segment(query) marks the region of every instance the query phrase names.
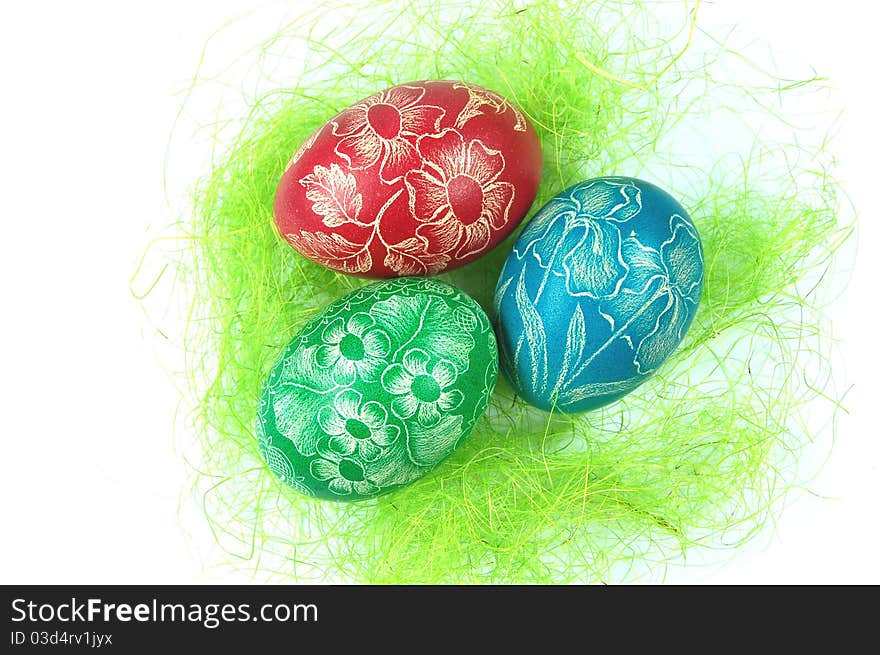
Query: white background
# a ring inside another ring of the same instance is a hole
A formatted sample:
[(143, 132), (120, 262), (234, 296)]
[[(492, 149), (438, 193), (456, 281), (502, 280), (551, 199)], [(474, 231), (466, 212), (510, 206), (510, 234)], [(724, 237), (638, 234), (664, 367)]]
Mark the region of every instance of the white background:
[[(0, 583), (175, 583), (247, 580), (230, 569), (203, 566), (200, 551), (211, 554), (212, 538), (203, 524), (178, 518), (186, 470), (170, 429), (179, 398), (156, 354), (156, 334), (129, 293), (129, 278), (148, 238), (174, 217), (163, 190), (163, 162), (170, 129), (206, 38), (225, 21), (257, 6), (223, 1), (187, 3), (163, 0), (146, 3), (94, 2), (26, 2), (5, 4), (0, 19), (0, 183), (2, 314), (0, 333), (2, 403), (0, 465)], [(848, 108), (834, 148), (841, 162), (838, 172), (861, 215), (856, 265), (847, 292), (833, 305), (834, 329), (843, 362), (834, 372), (851, 387), (831, 460), (807, 493), (798, 495), (769, 533), (722, 566), (673, 569), (668, 581), (735, 583), (880, 582), (880, 469), (877, 335), (880, 238), (875, 217), (878, 177), (877, 3), (858, 0), (823, 2), (718, 0), (702, 7), (703, 26), (737, 24), (744, 33), (769, 41), (775, 50), (805, 58), (837, 88), (837, 99)]]

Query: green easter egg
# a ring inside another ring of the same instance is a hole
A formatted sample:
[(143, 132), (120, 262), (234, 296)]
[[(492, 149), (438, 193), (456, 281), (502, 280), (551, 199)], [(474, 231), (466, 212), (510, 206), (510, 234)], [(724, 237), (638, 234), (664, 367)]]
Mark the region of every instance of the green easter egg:
[(449, 285), (432, 279), (401, 278), (370, 284), (329, 305), (292, 340), (273, 367), (261, 395), (258, 420), (259, 449), (270, 469), (292, 488), (305, 495), (334, 500), (358, 500), (383, 494), (408, 484), (433, 469), (465, 439), (487, 407), (496, 382), (498, 365), (496, 340), (487, 316), (473, 299)]

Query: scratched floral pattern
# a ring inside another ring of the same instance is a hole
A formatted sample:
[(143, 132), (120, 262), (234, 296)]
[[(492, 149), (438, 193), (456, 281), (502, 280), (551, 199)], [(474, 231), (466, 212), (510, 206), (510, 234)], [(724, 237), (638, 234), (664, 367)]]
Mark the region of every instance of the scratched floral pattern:
[[(540, 146), (533, 130), (518, 107), (493, 92), (470, 84), (436, 81), (404, 84), (377, 93), (346, 109), (315, 132), (294, 154), (278, 188), (281, 201), (276, 204), (276, 222), (283, 237), (302, 254), (325, 267), (348, 274), (372, 277), (429, 275), (462, 265), (488, 251), (521, 220), (534, 196), (540, 174)], [(516, 166), (507, 162), (512, 153)]]
[(280, 479), (302, 494), (341, 500), (354, 500), (377, 495), (411, 482), (429, 471), (453, 451), (468, 434), (487, 406), (497, 377), (497, 345), (488, 317), (470, 297), (440, 281), (417, 278), (401, 278), (368, 285), (337, 301), (309, 323), (282, 353), (272, 370), (260, 400), (258, 430), (261, 452), (269, 467)]
[(496, 289), (495, 306), (499, 328), (502, 367), (523, 396), (546, 409), (577, 412), (611, 402), (640, 385), (669, 357), (683, 338), (697, 309), (703, 285), (703, 260), (701, 244), (695, 226), (682, 207), (665, 192), (645, 182), (628, 178), (599, 178), (573, 186), (555, 197), (536, 215), (518, 239), (504, 267)]

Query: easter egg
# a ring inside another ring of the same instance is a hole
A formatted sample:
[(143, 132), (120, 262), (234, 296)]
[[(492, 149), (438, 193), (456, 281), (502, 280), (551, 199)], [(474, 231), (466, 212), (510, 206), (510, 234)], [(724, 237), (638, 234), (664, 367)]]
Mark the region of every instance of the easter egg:
[(502, 369), (520, 395), (528, 402), (543, 409), (574, 413), (593, 409), (619, 399), (645, 381), (674, 352), (690, 325), (701, 297), (704, 268), (701, 242), (694, 224), (682, 206), (664, 190), (641, 180), (622, 177), (603, 177), (576, 184), (551, 199), (532, 219), (518, 238), (505, 263), (495, 291), (494, 305)]
[(466, 438), (486, 408), (495, 385), (498, 368), (496, 339), (488, 317), (474, 300), (449, 285), (435, 280), (411, 277), (375, 282), (329, 305), (294, 337), (272, 368), (261, 395), (258, 412), (259, 449), (270, 469), (292, 488), (305, 495), (334, 500), (359, 500), (388, 492), (414, 481), (435, 467)]
[(432, 274), (464, 265), (494, 247), (520, 223), (534, 199), (541, 173), (542, 156), (536, 131), (518, 108), (492, 91), (467, 83), (450, 81), (418, 81), (389, 88), (348, 107), (317, 130), (295, 153), (277, 187), (274, 209), (276, 227), (287, 242), (308, 259), (338, 272), (374, 278)]

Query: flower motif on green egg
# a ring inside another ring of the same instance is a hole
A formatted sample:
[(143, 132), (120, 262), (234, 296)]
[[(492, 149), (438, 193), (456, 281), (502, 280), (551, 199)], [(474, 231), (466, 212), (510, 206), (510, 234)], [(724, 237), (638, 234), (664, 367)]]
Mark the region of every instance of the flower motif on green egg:
[[(540, 216), (535, 217), (514, 247), (517, 257), (523, 257), (530, 249), (539, 266), (557, 276), (565, 278), (567, 292), (573, 296), (603, 297), (616, 293), (627, 271), (627, 266), (621, 252), (623, 238), (619, 226), (639, 213), (641, 209), (640, 190), (631, 183), (597, 179), (551, 199), (539, 213), (554, 217), (549, 222), (539, 220)], [(584, 257), (585, 251), (599, 256)], [(613, 256), (601, 256), (608, 253)]]
[(477, 303), (460, 291), (435, 279), (399, 278), (368, 285), (334, 302), (310, 321), (288, 344), (270, 371), (258, 405), (257, 435), (260, 451), (270, 471), (295, 490), (309, 496), (332, 500), (361, 500), (397, 489), (425, 475), (456, 449), (486, 409), (497, 375), (497, 346), (491, 322)]
[(338, 454), (347, 456), (355, 452), (366, 461), (374, 461), (380, 456), (383, 447), (390, 446), (397, 438), (400, 431), (397, 426), (388, 424), (388, 413), (380, 403), (374, 401), (362, 402), (362, 395), (356, 390), (349, 388), (338, 393), (331, 406), (322, 407), (318, 414), (318, 422), (320, 427), (329, 438), (329, 448)]
[(389, 393), (395, 395), (390, 407), (399, 418), (407, 419), (415, 415), (421, 424), (428, 427), (438, 424), (444, 413), (454, 410), (462, 403), (463, 397), (462, 392), (454, 388), (457, 376), (456, 368), (452, 362), (442, 359), (431, 364), (430, 357), (425, 351), (416, 348), (406, 352), (401, 363), (392, 364), (382, 373), (382, 386)]
[(350, 385), (356, 377), (368, 381), (375, 381), (383, 369), (390, 350), (390, 341), (387, 333), (375, 325), (375, 320), (368, 314), (359, 312), (350, 316), (347, 321), (340, 317), (335, 318), (322, 331), (322, 345), (318, 347), (315, 353), (316, 363), (319, 367), (332, 370), (333, 377), (338, 385)]

